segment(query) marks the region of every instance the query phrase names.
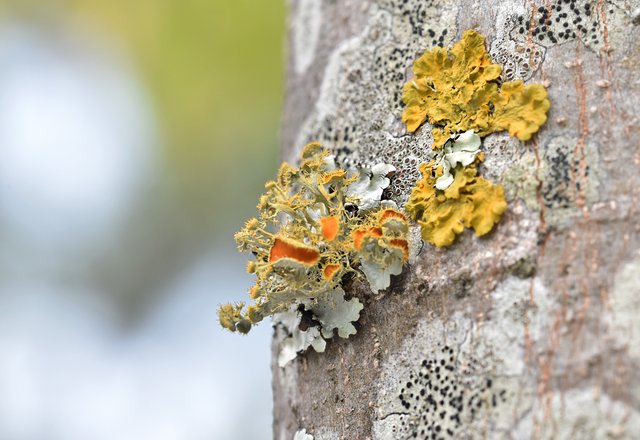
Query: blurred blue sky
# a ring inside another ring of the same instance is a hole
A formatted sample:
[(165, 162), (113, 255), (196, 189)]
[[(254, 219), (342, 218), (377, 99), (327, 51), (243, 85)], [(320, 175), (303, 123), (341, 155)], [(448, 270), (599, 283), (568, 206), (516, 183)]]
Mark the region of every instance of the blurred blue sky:
[[(236, 251), (232, 235), (252, 213), (263, 182), (275, 173), (282, 88), (284, 4), (256, 5), (248, 1), (142, 1), (131, 6), (122, 0), (86, 2), (0, 0), (0, 439), (20, 440), (61, 439), (203, 439), (226, 440), (271, 438), (270, 327), (266, 322), (244, 337), (225, 332), (217, 325), (217, 304), (244, 298), (252, 280), (244, 271), (247, 258)], [(247, 69), (257, 63), (263, 73), (259, 89), (241, 86), (255, 74)], [(243, 50), (249, 60), (237, 58)], [(255, 45), (256, 54), (245, 51)]]

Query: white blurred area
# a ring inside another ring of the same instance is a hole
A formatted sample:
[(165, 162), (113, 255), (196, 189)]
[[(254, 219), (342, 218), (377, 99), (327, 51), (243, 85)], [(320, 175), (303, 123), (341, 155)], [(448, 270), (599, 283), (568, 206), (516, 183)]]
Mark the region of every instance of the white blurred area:
[(60, 36), (56, 39), (41, 31), (17, 26), (5, 26), (0, 33), (0, 213), (4, 227), (12, 230), (30, 245), (48, 247), (95, 246), (105, 239), (130, 206), (141, 185), (149, 181), (149, 172), (153, 167), (153, 147), (157, 143), (150, 108), (132, 73), (123, 62), (98, 46)]
[(243, 272), (244, 259), (231, 248), (212, 248), (191, 259), (162, 285), (158, 295), (148, 300), (147, 313), (137, 315), (135, 325), (123, 325), (123, 302), (116, 300), (108, 282), (94, 282), (85, 273), (88, 262), (109, 251), (143, 197), (154, 192), (161, 166), (156, 155), (159, 139), (152, 108), (133, 68), (112, 50), (82, 34), (68, 35), (50, 34), (27, 26), (3, 24), (0, 34), (0, 440), (168, 439), (257, 440), (271, 438), (270, 329), (266, 323), (252, 331), (251, 338), (223, 333), (214, 314), (218, 303), (243, 295), (251, 281)]

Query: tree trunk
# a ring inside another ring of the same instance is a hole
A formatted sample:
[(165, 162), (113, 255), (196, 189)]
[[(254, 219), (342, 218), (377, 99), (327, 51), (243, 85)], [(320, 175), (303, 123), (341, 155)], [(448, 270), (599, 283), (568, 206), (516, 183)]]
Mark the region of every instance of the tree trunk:
[(317, 440), (354, 439), (583, 439), (640, 438), (640, 248), (638, 196), (640, 184), (640, 126), (637, 109), (640, 104), (640, 6), (637, 0), (474, 1), (466, 0), (296, 0), (292, 2), (286, 102), (283, 127), (284, 159), (294, 161), (305, 142), (318, 139), (346, 163), (391, 163), (398, 169), (390, 194), (401, 204), (405, 202), (418, 175), (417, 165), (426, 160), (431, 138), (428, 126), (408, 135), (402, 122), (401, 91), (416, 57), (435, 45), (451, 46), (469, 28), (484, 34), (492, 58), (504, 67), (503, 77), (545, 84), (551, 104), (547, 123), (530, 142), (521, 142), (505, 133), (489, 135), (482, 144), (486, 157), (482, 173), (505, 187), (509, 208), (491, 234), (479, 239), (466, 230), (453, 246), (441, 249), (425, 243), (418, 257), (384, 294), (372, 295), (363, 283), (350, 287), (366, 304), (357, 325), (358, 333), (347, 340), (332, 338), (325, 353), (307, 352), (282, 369), (273, 363), (274, 411), (274, 439), (289, 440), (303, 427)]

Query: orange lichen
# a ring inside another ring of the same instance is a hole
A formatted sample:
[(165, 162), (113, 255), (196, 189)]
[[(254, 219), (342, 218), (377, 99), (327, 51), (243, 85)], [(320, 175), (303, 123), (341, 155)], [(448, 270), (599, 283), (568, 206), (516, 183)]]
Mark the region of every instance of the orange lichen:
[(337, 264), (331, 264), (331, 263), (326, 265), (323, 269), (323, 275), (326, 280), (330, 281), (339, 270), (341, 266)]
[(365, 237), (380, 238), (383, 233), (381, 227), (372, 227), (368, 228), (363, 228), (357, 229), (352, 232), (353, 241), (353, 245), (354, 249), (359, 250), (361, 249), (363, 241)]
[(405, 221), (407, 220), (405, 215), (398, 211), (391, 209), (386, 209), (384, 210), (383, 210), (380, 216), (380, 223), (384, 223), (387, 219), (395, 218), (400, 220)]
[(486, 50), (483, 36), (472, 30), (467, 30), (460, 41), (450, 49), (437, 47), (424, 53), (413, 65), (415, 78), (406, 83), (403, 90), (403, 100), (407, 107), (403, 113), (403, 119), (409, 132), (414, 132), (426, 121), (433, 125), (434, 149), (440, 149), (452, 135), (470, 130), (481, 136), (508, 129), (511, 135), (527, 141), (546, 120), (546, 114), (550, 106), (544, 86), (538, 85), (523, 86), (522, 81), (499, 83), (499, 77), (502, 70), (501, 66), (492, 62)]
[(311, 265), (315, 264), (319, 261), (320, 255), (319, 251), (302, 243), (280, 237), (277, 237), (274, 241), (269, 254), (269, 262), (274, 262), (284, 258), (292, 259), (307, 265)]
[(390, 276), (401, 273), (402, 268), (409, 258), (408, 223), (405, 215), (396, 209), (384, 208), (370, 217), (366, 224), (354, 231), (353, 238), (353, 246), (357, 251), (362, 270), (366, 275), (371, 287), (374, 292), (388, 288), (391, 281)]
[(342, 169), (335, 169), (337, 170), (330, 171), (322, 174), (321, 176), (321, 180), (323, 184), (328, 184), (335, 180), (343, 179), (346, 175), (346, 171)]
[(321, 218), (320, 221), (322, 234), (325, 239), (329, 241), (334, 241), (339, 232), (340, 226), (339, 217), (335, 216), (329, 216)]
[(403, 253), (405, 261), (408, 260), (409, 256), (409, 244), (407, 240), (401, 239), (390, 239), (389, 242), (390, 246), (401, 249)]

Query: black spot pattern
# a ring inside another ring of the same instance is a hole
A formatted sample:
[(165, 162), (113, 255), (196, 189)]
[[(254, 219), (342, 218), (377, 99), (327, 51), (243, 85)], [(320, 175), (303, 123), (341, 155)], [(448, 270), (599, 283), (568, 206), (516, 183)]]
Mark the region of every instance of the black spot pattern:
[(492, 41), (490, 53), (493, 59), (504, 66), (502, 80), (529, 79), (541, 64), (548, 48), (581, 39), (580, 43), (598, 53), (605, 48), (605, 22), (608, 23), (608, 33), (614, 27), (622, 13), (608, 2), (604, 2), (600, 8), (596, 0), (557, 0), (547, 5), (542, 5), (524, 14), (509, 14), (501, 26), (507, 29), (506, 35)]
[(399, 424), (393, 427), (394, 437), (400, 439), (413, 439), (438, 440), (468, 438), (469, 430), (474, 421), (483, 419), (485, 413), (505, 402), (507, 397), (507, 391), (495, 389), (492, 378), (483, 376), (477, 370), (474, 362), (468, 360), (464, 362), (458, 359), (455, 350), (448, 346), (443, 346), (432, 356), (424, 359), (420, 367), (413, 371), (401, 386), (398, 397), (404, 413)]
[[(581, 186), (587, 181), (590, 175), (590, 171), (589, 161), (585, 157), (584, 170), (584, 175), (581, 167), (580, 152), (576, 148), (576, 140), (567, 138), (556, 138), (544, 149), (544, 159), (547, 165), (542, 190), (542, 194), (545, 206), (552, 208), (570, 208), (575, 206), (577, 197), (581, 190)], [(586, 145), (582, 148), (586, 151), (587, 147)]]

